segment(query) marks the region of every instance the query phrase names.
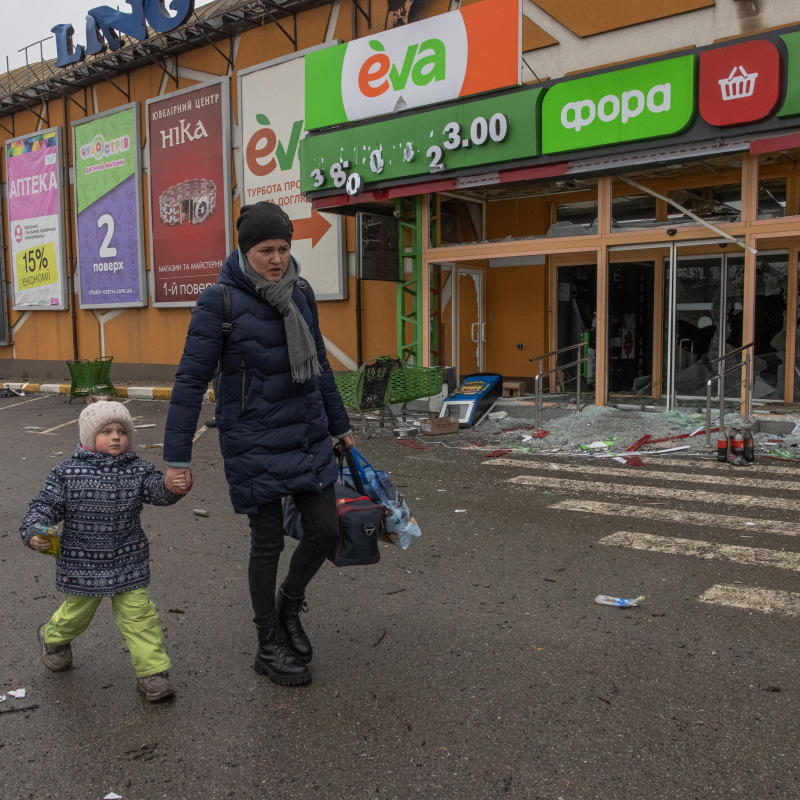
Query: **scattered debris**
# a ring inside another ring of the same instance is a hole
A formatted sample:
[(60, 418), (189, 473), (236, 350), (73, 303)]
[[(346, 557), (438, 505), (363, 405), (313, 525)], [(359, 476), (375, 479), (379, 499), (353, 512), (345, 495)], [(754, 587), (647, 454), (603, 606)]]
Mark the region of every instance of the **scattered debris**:
[(202, 517), (207, 517), (209, 516), (209, 512), (207, 510), (203, 509), (193, 509), (193, 512), (195, 516)]
[(506, 448), (502, 449), (498, 449), (485, 454), (484, 453), (484, 458), (498, 458), (511, 452), (513, 450)]
[(420, 442), (417, 438), (412, 438), (405, 437), (397, 439), (398, 444), (420, 450), (427, 450), (430, 449)]
[(156, 425), (152, 423), (148, 424), (143, 424), (135, 425), (133, 429), (137, 430), (156, 427)]
[(35, 709), (39, 707), (39, 703), (35, 703), (22, 706), (12, 706), (0, 708), (0, 713), (7, 713), (20, 712)]
[(643, 595), (632, 599), (628, 599), (603, 595), (599, 595), (595, 598), (595, 602), (599, 604), (608, 605), (619, 607), (633, 607), (641, 605), (645, 598)]
[(387, 632), (387, 629), (384, 629), (377, 641), (373, 643), (373, 647), (378, 646), (385, 636)]

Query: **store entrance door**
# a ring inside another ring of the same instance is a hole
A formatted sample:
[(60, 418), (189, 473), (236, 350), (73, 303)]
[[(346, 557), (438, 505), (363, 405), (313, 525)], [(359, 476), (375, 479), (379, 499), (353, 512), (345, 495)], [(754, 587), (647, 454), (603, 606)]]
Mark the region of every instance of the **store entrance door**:
[(463, 267), (450, 263), (430, 263), (429, 268), (429, 292), (430, 337), (429, 362), (435, 366), (453, 366), (459, 383), (464, 376), (484, 371), (484, 347), (486, 336), (484, 317), (484, 271), (477, 268)]
[[(589, 361), (580, 368), (567, 367), (560, 375), (562, 379), (554, 382), (558, 390), (575, 391), (577, 375), (580, 371), (582, 389), (594, 387), (596, 356), (597, 269), (595, 264), (582, 265), (557, 267), (556, 308), (556, 349), (560, 350), (582, 342), (586, 343), (586, 348), (566, 350), (558, 355), (556, 365), (570, 364), (587, 354)], [(542, 364), (542, 369), (548, 369), (547, 364)]]
[(608, 320), (608, 398), (621, 398), (633, 396), (653, 396), (654, 320), (654, 293), (656, 262), (650, 259), (624, 260), (616, 261), (612, 258), (609, 263)]
[[(705, 398), (708, 380), (717, 369), (708, 362), (742, 346), (742, 336), (744, 269), (744, 256), (739, 253), (698, 253), (695, 248), (676, 247), (676, 267), (673, 274), (672, 264), (668, 261), (667, 280), (675, 282), (667, 293), (667, 339), (664, 350), (670, 387), (671, 407), (677, 399)], [(739, 398), (740, 391), (734, 374), (726, 387), (726, 398)]]
[(484, 275), (482, 270), (456, 267), (456, 341), (457, 345), (456, 356), (456, 372), (459, 382), (467, 375), (483, 372), (484, 360), (485, 326), (483, 311), (483, 283)]

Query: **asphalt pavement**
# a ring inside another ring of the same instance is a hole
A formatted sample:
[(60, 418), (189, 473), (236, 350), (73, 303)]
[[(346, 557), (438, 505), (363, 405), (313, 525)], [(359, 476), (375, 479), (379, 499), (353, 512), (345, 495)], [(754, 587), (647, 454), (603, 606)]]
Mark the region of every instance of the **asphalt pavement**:
[[(80, 405), (56, 394), (0, 398), (0, 569), (3, 602), (0, 701), (0, 798), (7, 799), (101, 800), (112, 792), (126, 800), (211, 800), (216, 798), (450, 800), (517, 797), (547, 800), (798, 798), (798, 628), (800, 613), (800, 561), (797, 464), (761, 461), (739, 470), (700, 457), (647, 460), (639, 468), (613, 462), (514, 452), (487, 459), (487, 441), (469, 430), (401, 446), (388, 429), (356, 443), (373, 465), (388, 470), (420, 523), (423, 535), (407, 552), (384, 542), (379, 565), (338, 569), (327, 562), (310, 587), (304, 623), (315, 647), (310, 686), (279, 688), (252, 670), (255, 637), (247, 587), (248, 524), (230, 509), (215, 430), (201, 430), (195, 445), (195, 488), (173, 508), (144, 508), (143, 523), (151, 543), (152, 595), (161, 615), (178, 694), (174, 700), (150, 705), (138, 695), (126, 650), (105, 602), (89, 630), (74, 644), (75, 667), (67, 673), (51, 674), (40, 661), (35, 629), (57, 608), (52, 559), (21, 547), (19, 523), (50, 467), (74, 451)], [(136, 423), (137, 451), (160, 467), (166, 402), (127, 400)], [(595, 604), (596, 594), (646, 598), (640, 608), (617, 608)], [(24, 687), (24, 699), (7, 694)], [(214, 414), (207, 404), (200, 422)]]

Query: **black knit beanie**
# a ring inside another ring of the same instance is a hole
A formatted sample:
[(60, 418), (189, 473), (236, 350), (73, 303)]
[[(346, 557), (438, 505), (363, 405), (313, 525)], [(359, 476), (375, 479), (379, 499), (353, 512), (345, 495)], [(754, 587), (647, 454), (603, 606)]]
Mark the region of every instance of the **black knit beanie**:
[(236, 223), (238, 232), (238, 242), (240, 250), (244, 253), (257, 244), (268, 239), (283, 239), (290, 243), (293, 235), (293, 228), (291, 220), (281, 207), (271, 202), (263, 201), (250, 205), (243, 206)]

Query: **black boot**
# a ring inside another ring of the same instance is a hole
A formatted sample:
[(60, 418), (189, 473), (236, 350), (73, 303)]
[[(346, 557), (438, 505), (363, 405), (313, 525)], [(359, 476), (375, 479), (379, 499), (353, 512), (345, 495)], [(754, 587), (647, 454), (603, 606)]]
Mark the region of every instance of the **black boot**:
[(301, 663), (283, 641), (276, 626), (257, 626), (259, 647), (254, 662), (254, 670), (260, 674), (266, 674), (272, 682), (285, 686), (297, 686), (306, 684), (311, 681), (311, 676), (305, 664)]
[(278, 621), (279, 632), (295, 656), (297, 660), (303, 663), (309, 663), (313, 656), (313, 650), (310, 641), (303, 628), (299, 617), (300, 613), (307, 610), (304, 597), (292, 597), (286, 593), (282, 585), (276, 596), (276, 610)]

